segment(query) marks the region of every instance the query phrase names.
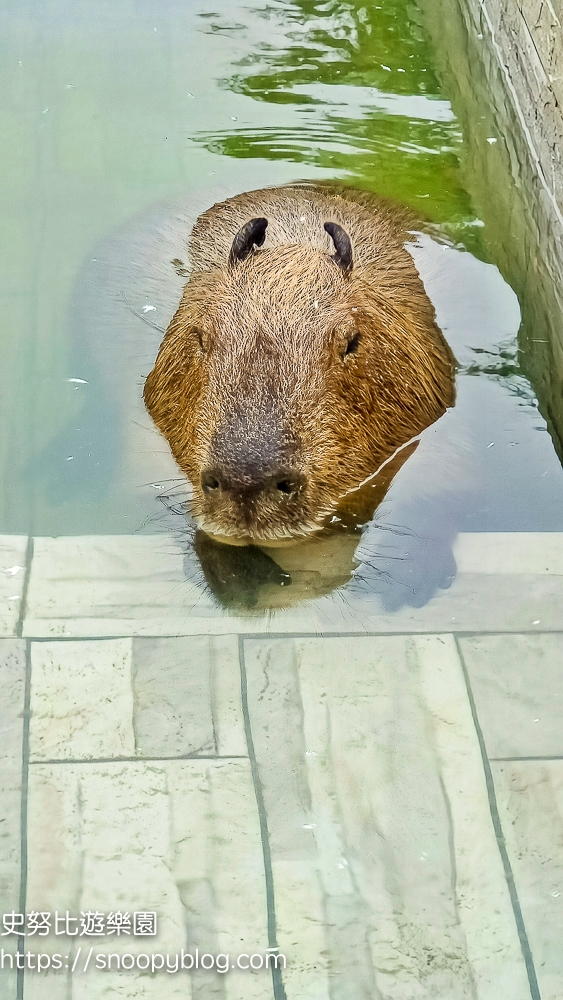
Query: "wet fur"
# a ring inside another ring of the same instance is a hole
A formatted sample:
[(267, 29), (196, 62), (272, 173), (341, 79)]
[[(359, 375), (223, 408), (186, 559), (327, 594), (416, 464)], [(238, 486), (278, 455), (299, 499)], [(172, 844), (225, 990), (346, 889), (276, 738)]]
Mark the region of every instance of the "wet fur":
[[(434, 320), (434, 311), (405, 245), (410, 221), (401, 210), (366, 194), (336, 187), (296, 185), (247, 193), (214, 206), (197, 219), (189, 244), (189, 277), (178, 308), (168, 328), (143, 394), (148, 411), (168, 442), (177, 463), (193, 484), (193, 512), (203, 527), (222, 536), (255, 541), (296, 537), (317, 529), (342, 496), (368, 477), (398, 448), (436, 420), (454, 401), (454, 358)], [(284, 499), (253, 494), (251, 470), (259, 463), (306, 475), (307, 487)], [(255, 215), (269, 219), (264, 245), (233, 267), (227, 265), (235, 234)], [(241, 489), (211, 505), (200, 486), (201, 470), (219, 461), (232, 471)], [(351, 237), (354, 268), (345, 275), (332, 258), (335, 247), (323, 227), (328, 220), (340, 224)], [(346, 346), (357, 337), (357, 349), (345, 355)]]

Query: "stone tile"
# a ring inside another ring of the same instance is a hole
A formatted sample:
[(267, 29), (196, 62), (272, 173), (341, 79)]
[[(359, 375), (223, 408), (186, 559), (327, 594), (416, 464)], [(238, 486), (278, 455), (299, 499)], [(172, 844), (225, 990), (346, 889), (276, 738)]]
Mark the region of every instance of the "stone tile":
[(267, 814), (280, 948), (292, 958), (285, 975), (287, 996), (309, 998), (411, 1000), (415, 998), (466, 1000), (529, 999), (529, 986), (491, 817), (479, 746), (453, 636), (245, 640), (250, 719)]
[(137, 754), (144, 756), (172, 756), (198, 753), (204, 755), (247, 755), (240, 699), (240, 678), (237, 641), (234, 637), (193, 636), (172, 638), (134, 639), (133, 650), (134, 729)]
[(78, 642), (57, 641), (32, 644), (31, 712), (30, 725), (30, 760), (69, 759), (132, 756), (136, 752), (133, 725), (133, 693), (131, 683), (132, 639), (101, 640), (89, 640)]
[(561, 666), (563, 662), (563, 634), (540, 634), (460, 637), (459, 644), (467, 668), (489, 757), (536, 756), (563, 756), (563, 679), (561, 675)]
[[(36, 539), (30, 582), (24, 631), (26, 635), (38, 637), (94, 637), (127, 635), (156, 636), (215, 634), (220, 635), (273, 627), (269, 617), (239, 617), (223, 612), (205, 590), (186, 579), (183, 553), (175, 539), (168, 535), (161, 534), (154, 536), (92, 536)], [(305, 613), (291, 616), (291, 622), (301, 628), (314, 629), (314, 617)]]
[(563, 995), (563, 951), (561, 945), (563, 935), (563, 761), (519, 762), (493, 763), (492, 768), (500, 818), (533, 957), (542, 1000), (559, 1000)]
[(177, 599), (183, 580), (181, 554), (167, 537), (160, 536), (158, 543), (153, 537), (127, 536), (40, 538), (35, 540), (27, 607), (26, 633), (49, 636), (66, 635), (127, 635), (135, 632), (130, 619), (144, 619), (146, 623), (169, 611), (175, 590)]
[[(188, 947), (215, 954), (265, 953), (268, 946), (267, 927), (267, 905), (258, 815), (249, 762), (245, 761), (198, 762), (188, 769), (183, 762), (174, 762), (169, 769), (169, 787), (174, 810), (175, 862), (174, 873), (184, 911)], [(193, 1000), (241, 1000), (260, 1000), (273, 997), (271, 973), (265, 969), (254, 975), (232, 968), (218, 983), (216, 977), (201, 974), (193, 977)]]
[(2, 763), (0, 771), (0, 900), (7, 909), (17, 908), (20, 879), (20, 818), (24, 711), (26, 666), (25, 641), (14, 639), (2, 639), (0, 643), (0, 759)]
[[(182, 912), (170, 867), (170, 808), (165, 770), (150, 765), (131, 763), (113, 763), (105, 765), (32, 765), (30, 769), (28, 823), (28, 848), (29, 852), (27, 910), (77, 914), (87, 910), (100, 912), (154, 910), (159, 914), (158, 938), (84, 938), (77, 943), (63, 935), (42, 938), (41, 951), (62, 954), (71, 967), (78, 945), (95, 946), (95, 954), (106, 952), (178, 951), (184, 942)], [(121, 995), (133, 997), (183, 996), (178, 977), (154, 978), (135, 972), (98, 971), (94, 965), (85, 973), (49, 972), (44, 976), (26, 976), (25, 1000), (41, 999), (47, 994), (55, 1000)]]
[[(524, 631), (536, 629), (538, 620), (543, 631), (560, 630), (563, 599), (563, 575), (553, 571), (560, 568), (555, 555), (545, 571), (545, 560), (532, 560), (531, 573), (521, 571), (533, 547), (530, 535), (517, 559), (518, 535), (505, 536), (494, 545), (507, 546), (512, 555), (506, 573), (491, 572), (484, 543), (474, 541), (484, 536), (460, 536), (457, 549), (460, 571), (451, 588), (439, 591), (423, 608), (406, 606), (395, 612), (385, 612), (376, 594), (363, 596), (348, 591), (281, 610), (240, 615), (220, 609), (208, 592), (185, 578), (182, 550), (171, 536), (96, 536), (36, 539), (24, 627), (26, 636), (44, 637), (161, 636), (291, 632), (296, 633), (350, 632), (354, 631), (430, 633), (441, 631)], [(550, 535), (552, 549), (561, 537)], [(504, 565), (500, 556), (494, 565), (500, 570)]]
[(20, 608), (25, 578), (26, 558), (26, 552), (28, 540), (26, 536), (18, 536), (0, 535), (0, 636), (15, 636), (20, 613)]
[[(23, 734), (26, 666), (25, 642), (17, 639), (1, 639), (0, 644), (0, 758), (1, 762), (0, 775), (0, 913), (19, 912), (19, 901), (21, 870), (21, 832), (20, 828), (21, 810)], [(7, 967), (0, 970), (0, 1000), (16, 1000), (16, 972), (11, 972)], [(7, 952), (16, 951), (16, 938), (0, 938), (0, 946)]]
[(449, 589), (439, 591), (421, 608), (406, 606), (393, 613), (383, 612), (378, 605), (376, 598), (360, 600), (345, 595), (345, 602), (327, 599), (316, 606), (318, 631), (338, 632), (409, 633), (417, 634), (443, 632), (487, 632), (560, 631), (562, 623), (563, 591), (563, 576), (518, 574), (509, 575), (460, 572)]
[(234, 636), (215, 636), (209, 638), (212, 675), (212, 707), (217, 753), (221, 756), (248, 756), (241, 700), (241, 678), (239, 661), (238, 638)]
[[(215, 954), (265, 953), (267, 913), (260, 832), (249, 761), (191, 761), (153, 762), (112, 762), (108, 764), (36, 764), (31, 767), (29, 809), (29, 869), (27, 906), (52, 912), (156, 910), (159, 918), (157, 938), (80, 938), (74, 943), (62, 936), (42, 938), (42, 950), (70, 954), (70, 965), (78, 945), (94, 948), (93, 964), (99, 953), (161, 953), (174, 955), (200, 948)], [(241, 1000), (269, 1000), (273, 996), (269, 971), (253, 975), (230, 970), (228, 975), (205, 973), (147, 974), (137, 971), (97, 970), (94, 964), (85, 974), (65, 972), (26, 977), (25, 1000), (43, 1000), (46, 993), (55, 1000), (89, 1000), (117, 996), (147, 1000)]]
[(212, 709), (210, 638), (205, 636), (192, 637), (141, 639), (134, 639), (133, 686), (135, 694), (134, 713), (134, 727), (137, 752), (143, 756), (172, 756), (193, 753), (216, 754)]
[(32, 642), (32, 665), (30, 747), (31, 760), (72, 760), (133, 757), (171, 757), (192, 754), (228, 756), (247, 756), (241, 705), (237, 637), (196, 637)]
[(469, 573), (511, 575), (518, 574), (563, 576), (563, 532), (489, 532), (487, 533), (463, 533), (458, 535), (454, 548), (454, 553), (459, 573)]
[(7, 957), (17, 950), (17, 939), (14, 937), (12, 946), (6, 944), (6, 938), (0, 945), (4, 952), (5, 957), (4, 962), (4, 969), (0, 968), (0, 1000), (17, 1000), (17, 979), (16, 958), (11, 958), (14, 968), (10, 970), (9, 965), (10, 959)]

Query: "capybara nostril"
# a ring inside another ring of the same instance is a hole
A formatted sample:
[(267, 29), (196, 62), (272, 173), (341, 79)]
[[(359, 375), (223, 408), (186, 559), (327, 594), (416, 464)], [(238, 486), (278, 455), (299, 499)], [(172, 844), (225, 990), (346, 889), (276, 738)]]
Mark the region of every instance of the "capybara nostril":
[(277, 469), (274, 473), (260, 474), (255, 470), (253, 475), (249, 475), (248, 466), (243, 472), (224, 474), (220, 468), (215, 467), (204, 469), (201, 475), (201, 484), (204, 494), (214, 494), (218, 496), (223, 494), (246, 495), (244, 494), (263, 495), (269, 494), (281, 500), (295, 496), (302, 492), (306, 484), (306, 477), (300, 473), (283, 469)]
[(280, 499), (283, 497), (287, 497), (301, 493), (306, 484), (306, 477), (298, 473), (291, 473), (284, 472), (275, 474), (272, 478), (273, 485), (280, 495)]
[(204, 470), (201, 475), (201, 483), (203, 491), (207, 493), (220, 490), (221, 483), (212, 470)]
[(295, 491), (289, 479), (283, 479), (276, 484), (278, 490), (282, 493), (286, 494), (290, 494)]

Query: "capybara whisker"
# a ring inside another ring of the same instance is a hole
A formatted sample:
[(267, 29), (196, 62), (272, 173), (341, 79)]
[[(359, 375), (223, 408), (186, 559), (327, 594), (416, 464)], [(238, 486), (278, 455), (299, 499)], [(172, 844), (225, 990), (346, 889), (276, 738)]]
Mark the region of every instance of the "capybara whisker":
[(147, 317), (140, 313), (132, 307), (123, 291), (121, 291), (121, 297), (123, 301), (132, 314), (142, 321), (144, 324), (161, 333), (165, 333), (164, 329), (148, 320)]

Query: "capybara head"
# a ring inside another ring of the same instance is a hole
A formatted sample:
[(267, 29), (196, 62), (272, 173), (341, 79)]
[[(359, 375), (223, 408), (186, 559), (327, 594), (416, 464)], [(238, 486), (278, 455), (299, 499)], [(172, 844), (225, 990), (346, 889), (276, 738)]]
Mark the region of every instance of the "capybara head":
[(318, 530), (344, 494), (374, 473), (396, 449), (428, 426), (453, 402), (453, 359), (435, 323), (432, 309), (389, 207), (367, 207), (327, 190), (294, 187), (247, 194), (214, 207), (196, 222), (191, 241), (192, 271), (145, 386), (145, 402), (152, 417), (168, 441), (177, 463), (193, 484), (193, 513), (205, 531), (234, 542), (283, 541)]

